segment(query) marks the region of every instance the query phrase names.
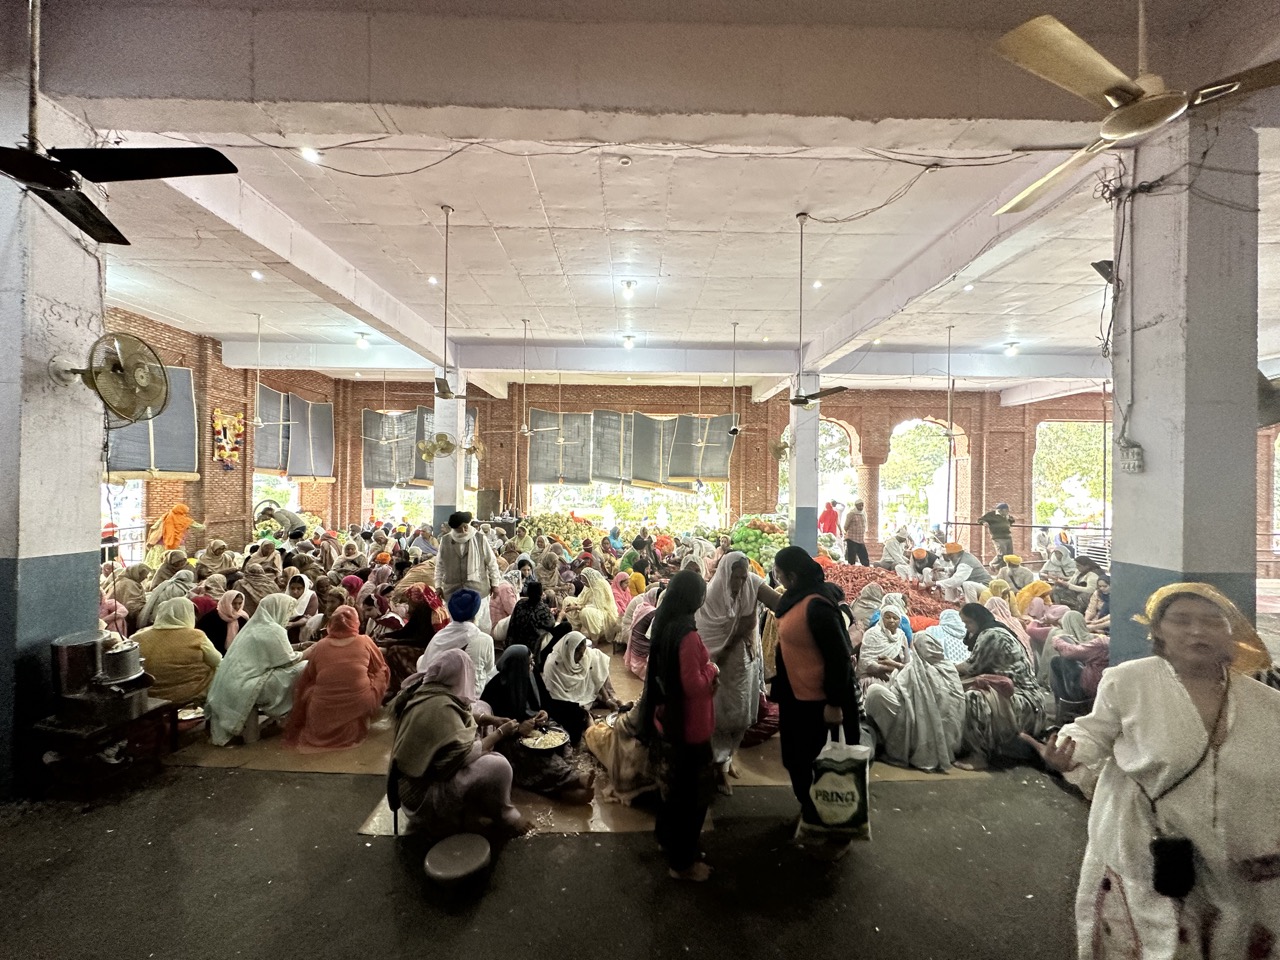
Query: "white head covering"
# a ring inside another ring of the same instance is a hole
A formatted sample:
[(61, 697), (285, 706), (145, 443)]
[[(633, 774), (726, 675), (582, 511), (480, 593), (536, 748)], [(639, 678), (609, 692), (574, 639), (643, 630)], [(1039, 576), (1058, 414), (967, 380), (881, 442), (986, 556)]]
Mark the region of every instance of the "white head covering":
[(867, 629), (863, 636), (860, 654), (860, 659), (865, 662), (871, 662), (883, 658), (901, 660), (906, 654), (906, 637), (900, 626), (890, 633), (885, 628), (883, 614), (886, 609), (898, 613), (900, 617), (905, 615), (888, 596), (881, 605), (881, 619), (873, 626)]
[[(716, 654), (723, 648), (740, 620), (745, 617), (754, 616), (757, 608), (757, 593), (763, 579), (750, 571), (749, 561), (744, 553), (736, 551), (728, 554), (719, 562), (715, 573), (707, 588), (706, 599), (696, 614), (696, 626), (699, 634), (710, 653)], [(731, 593), (731, 578), (734, 566), (744, 564), (748, 567), (746, 580), (737, 594)]]
[[(296, 574), (290, 578), (290, 584), (292, 579), (301, 579), (304, 586), (304, 590), (300, 598), (297, 600), (293, 616), (307, 616), (308, 608), (315, 593), (312, 587), (312, 582), (307, 576), (300, 574)], [(286, 584), (286, 589), (290, 585)]]
[[(586, 708), (590, 707), (609, 678), (609, 661), (606, 655), (591, 646), (589, 639), (581, 632), (571, 631), (552, 650), (544, 667), (543, 678), (550, 696), (554, 699), (577, 703)], [(574, 653), (585, 644), (586, 649), (581, 661), (576, 661)]]
[(157, 609), (155, 619), (152, 625), (153, 629), (194, 629), (196, 621), (196, 609), (191, 600), (185, 597), (177, 597), (162, 602)]

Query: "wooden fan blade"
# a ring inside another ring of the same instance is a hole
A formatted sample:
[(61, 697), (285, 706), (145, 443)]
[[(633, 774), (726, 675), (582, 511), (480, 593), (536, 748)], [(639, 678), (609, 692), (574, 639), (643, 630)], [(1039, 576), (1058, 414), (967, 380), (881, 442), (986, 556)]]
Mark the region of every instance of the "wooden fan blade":
[(994, 215), (1019, 212), (1027, 209), (1047, 194), (1054, 182), (1068, 173), (1086, 164), (1096, 155), (1109, 149), (1113, 144), (1109, 141), (1099, 139), (1076, 153), (1025, 189), (995, 212)]
[(1233, 97), (1239, 97), (1280, 85), (1280, 59), (1249, 69), (1198, 88), (1191, 96), (1191, 109)]
[(998, 54), (1023, 69), (1109, 112), (1116, 107), (1141, 98), (1146, 91), (1052, 15), (1043, 15), (1027, 22), (1004, 35), (993, 47)]

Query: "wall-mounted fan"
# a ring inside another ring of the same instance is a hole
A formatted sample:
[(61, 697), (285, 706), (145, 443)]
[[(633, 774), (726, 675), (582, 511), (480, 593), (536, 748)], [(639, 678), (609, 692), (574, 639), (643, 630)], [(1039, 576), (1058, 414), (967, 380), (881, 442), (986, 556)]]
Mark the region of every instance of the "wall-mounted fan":
[(91, 347), (85, 368), (76, 368), (72, 362), (60, 357), (54, 357), (49, 364), (50, 377), (57, 383), (68, 385), (79, 378), (98, 395), (106, 407), (108, 428), (114, 428), (151, 419), (161, 414), (167, 405), (169, 393), (168, 377), (163, 363), (153, 348), (137, 337), (123, 333), (111, 333), (98, 338)]
[(845, 392), (848, 388), (843, 386), (817, 390), (810, 394), (805, 394), (801, 387), (804, 357), (803, 322), (803, 311), (805, 284), (804, 279), (804, 226), (809, 218), (807, 213), (802, 212), (796, 215), (800, 230), (799, 255), (799, 276), (800, 280), (799, 295), (797, 353), (797, 371), (794, 394), (788, 402), (794, 406), (810, 407), (823, 398)]
[(474, 456), (478, 462), (483, 462), (487, 457), (487, 446), (483, 441), (478, 438), (473, 438), (470, 442), (463, 447), (463, 452), (468, 456)]
[(771, 457), (780, 463), (788, 457), (791, 447), (789, 441), (779, 439), (769, 441), (769, 452)]
[(1139, 0), (1138, 75), (1134, 81), (1052, 15), (1039, 16), (1007, 33), (995, 44), (995, 52), (1023, 69), (1087, 101), (1106, 113), (1097, 138), (997, 210), (996, 215), (1025, 210), (1044, 196), (1055, 181), (1106, 150), (1145, 138), (1191, 110), (1280, 85), (1280, 60), (1273, 61), (1207, 84), (1191, 92), (1166, 90), (1162, 79), (1147, 70), (1145, 4)]
[(238, 170), (222, 153), (209, 147), (49, 149), (42, 152), (38, 138), (38, 110), (40, 71), (40, 0), (29, 0), (28, 38), (30, 46), (28, 128), (25, 147), (0, 147), (0, 173), (26, 188), (96, 242), (129, 245), (128, 241), (102, 211), (80, 188), (84, 179), (96, 183), (166, 179), (178, 177), (233, 174)]
[(447, 457), (453, 454), (458, 448), (456, 440), (448, 433), (439, 432), (435, 434), (430, 441), (421, 441), (417, 443), (417, 449), (422, 460), (429, 462), (438, 457)]

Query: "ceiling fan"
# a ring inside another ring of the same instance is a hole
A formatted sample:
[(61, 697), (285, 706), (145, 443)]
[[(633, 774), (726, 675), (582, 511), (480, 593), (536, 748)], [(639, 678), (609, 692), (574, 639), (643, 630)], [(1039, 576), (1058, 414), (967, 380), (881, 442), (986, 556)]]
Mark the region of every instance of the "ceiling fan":
[(38, 108), (40, 73), (40, 0), (29, 0), (29, 66), (28, 127), (25, 147), (0, 147), (0, 173), (27, 189), (96, 242), (129, 245), (128, 240), (80, 187), (85, 180), (95, 183), (148, 180), (237, 173), (237, 168), (225, 155), (209, 147), (42, 149), (38, 137)]
[(448, 319), (449, 315), (448, 304), (449, 262), (450, 219), (454, 208), (446, 204), (440, 207), (445, 217), (443, 303), (444, 375), (435, 377), (435, 397), (445, 400), (465, 400), (467, 396), (454, 393), (448, 379), (449, 368), (448, 363)]
[(801, 387), (803, 372), (804, 347), (803, 334), (804, 272), (804, 226), (809, 218), (808, 213), (802, 212), (795, 215), (800, 227), (799, 272), (800, 277), (799, 298), (796, 391), (789, 401), (792, 406), (811, 407), (816, 401), (847, 391), (847, 387), (842, 386), (816, 390), (811, 394), (806, 394)]
[(529, 426), (528, 419), (527, 388), (528, 373), (527, 366), (527, 340), (530, 321), (525, 317), (522, 321), (523, 326), (522, 349), (522, 366), (521, 399), (522, 419), (517, 432), (522, 436), (527, 437), (534, 433), (557, 430), (557, 427), (542, 427), (534, 429)]
[(554, 442), (557, 446), (561, 447), (569, 445), (579, 445), (584, 441), (578, 440), (567, 440), (563, 433), (562, 382), (562, 375), (558, 374), (557, 399), (557, 412), (559, 423), (557, 436)]
[(702, 433), (690, 444), (692, 447), (700, 449), (712, 447), (718, 447), (722, 444), (708, 442), (711, 420), (702, 420), (701, 409), (701, 377), (699, 376), (697, 385), (698, 407), (698, 420), (702, 423), (703, 427)]
[(737, 437), (741, 432), (736, 413), (736, 367), (737, 349), (736, 344), (739, 321), (733, 321), (731, 325), (733, 329), (732, 354), (731, 406), (732, 425), (728, 431), (729, 437)]
[(1166, 90), (1162, 79), (1147, 70), (1145, 2), (1138, 0), (1138, 76), (1132, 80), (1076, 34), (1050, 14), (1026, 22), (1003, 36), (993, 47), (998, 54), (1023, 69), (1087, 101), (1106, 113), (1097, 138), (997, 210), (996, 215), (1025, 210), (1041, 199), (1056, 180), (1113, 147), (1127, 145), (1153, 133), (1193, 109), (1280, 85), (1280, 60), (1276, 60), (1215, 81), (1191, 91)]
[[(362, 435), (362, 439), (382, 445), (386, 445), (406, 440), (411, 440), (413, 434), (390, 437), (370, 437)], [(382, 406), (377, 412), (384, 417), (392, 412), (387, 406), (387, 388), (386, 371), (384, 368), (382, 376)], [(393, 459), (396, 450), (393, 449)], [(384, 427), (386, 422), (384, 418), (383, 423)]]
[(255, 428), (262, 428), (271, 426), (294, 425), (299, 421), (287, 420), (263, 421), (257, 408), (258, 397), (260, 397), (262, 360), (261, 355), (262, 340), (261, 336), (262, 316), (259, 312), (256, 316), (257, 363), (255, 371), (255, 390), (254, 394), (255, 414), (250, 424)]

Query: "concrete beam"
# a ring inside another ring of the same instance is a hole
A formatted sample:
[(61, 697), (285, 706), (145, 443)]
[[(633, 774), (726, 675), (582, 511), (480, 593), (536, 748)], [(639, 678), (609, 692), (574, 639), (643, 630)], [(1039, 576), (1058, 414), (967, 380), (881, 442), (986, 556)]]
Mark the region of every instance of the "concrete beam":
[[(1021, 354), (1008, 358), (1002, 353), (968, 353), (951, 355), (950, 374), (953, 378), (1034, 379), (1104, 379), (1110, 376), (1110, 363), (1097, 354)], [(946, 376), (948, 371), (946, 352), (904, 352), (868, 347), (857, 354), (844, 357), (823, 370), (823, 386), (839, 384), (841, 376)]]
[[(982, 203), (965, 218), (938, 237), (913, 262), (878, 287), (851, 309), (844, 320), (828, 325), (815, 339), (805, 344), (805, 368), (830, 373), (844, 372), (839, 362), (872, 337), (871, 331), (910, 305), (914, 300), (959, 277), (976, 277), (1038, 245), (1052, 228), (1045, 216), (1061, 207), (1083, 207), (1094, 200), (1080, 194), (1079, 187), (1107, 162), (1105, 154), (1084, 168), (1085, 173), (1065, 178), (1055, 199), (1023, 213), (994, 216), (994, 211), (1029, 184), (1061, 162), (1067, 154), (1044, 153), (1036, 163), (1022, 168), (1022, 177), (1014, 180), (998, 195)], [(781, 391), (787, 384), (782, 380), (763, 391), (766, 396)]]
[(287, 343), (273, 342), (261, 344), (261, 362), (256, 341), (233, 341), (223, 340), (222, 345), (222, 364), (231, 368), (308, 370), (336, 369), (370, 371), (431, 371), (437, 366), (433, 361), (399, 344), (374, 346), (361, 350), (347, 344), (315, 343)]
[[(684, 114), (823, 116), (875, 120), (891, 117), (1084, 120), (1095, 116), (1088, 105), (1033, 79), (989, 52), (998, 28), (938, 25), (906, 27), (858, 23), (730, 23), (652, 22), (636, 23), (546, 20), (475, 16), (442, 16), (401, 3), (387, 9), (337, 10), (331, 0), (296, 0), (284, 6), (232, 0), (211, 7), (161, 0), (63, 0), (46, 11), (44, 87), (60, 96), (175, 101), (222, 101), (233, 104), (307, 102), (485, 107)], [(1132, 36), (1123, 26), (1089, 38), (1119, 63), (1131, 58)], [(1153, 41), (1153, 59), (1164, 52), (1158, 38)], [(495, 75), (494, 62), (508, 67)]]
[(1074, 380), (1062, 381), (1047, 380), (1034, 383), (1024, 384), (1001, 391), (1001, 406), (1009, 407), (1025, 405), (1037, 402), (1085, 393), (1096, 392), (1103, 388), (1103, 384), (1095, 380)]
[[(528, 347), (527, 364), (530, 371), (562, 371), (566, 373), (655, 373), (728, 375), (733, 367), (733, 351), (714, 348), (671, 349), (638, 347), (634, 349), (587, 347), (550, 346), (545, 345)], [(521, 345), (495, 345), (480, 343), (455, 343), (453, 348), (460, 366), (470, 371), (507, 371), (518, 375), (524, 365)], [(737, 371), (741, 377), (782, 374), (796, 369), (795, 350), (739, 350), (737, 357)]]

